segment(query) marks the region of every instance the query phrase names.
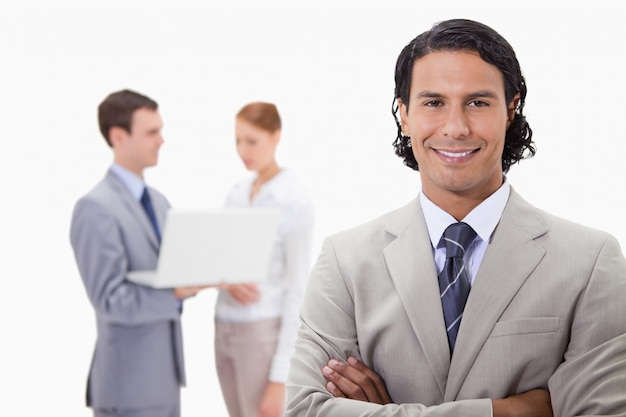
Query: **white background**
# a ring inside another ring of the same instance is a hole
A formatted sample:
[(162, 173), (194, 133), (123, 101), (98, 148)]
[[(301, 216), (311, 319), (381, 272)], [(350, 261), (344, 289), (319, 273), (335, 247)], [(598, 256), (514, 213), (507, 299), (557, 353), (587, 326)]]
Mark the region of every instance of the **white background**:
[[(67, 233), (73, 203), (102, 177), (113, 157), (97, 129), (96, 106), (110, 91), (132, 88), (157, 99), (166, 126), (159, 166), (147, 171), (147, 180), (180, 207), (220, 207), (230, 184), (247, 175), (234, 150), (234, 113), (249, 100), (264, 100), (276, 102), (285, 122), (278, 162), (299, 172), (316, 204), (315, 258), (325, 235), (357, 224), (410, 201), (419, 191), (418, 173), (404, 167), (391, 148), (396, 129), (390, 113), (395, 59), (404, 45), (436, 21), (458, 17), (477, 19), (499, 31), (516, 48), (529, 88), (526, 111), (538, 150), (537, 156), (512, 167), (508, 180), (527, 200), (551, 212), (612, 233), (626, 246), (626, 225), (623, 218), (626, 142), (624, 123), (626, 56), (623, 44), (626, 13), (618, 1), (606, 2), (418, 1), (229, 1), (213, 7), (201, 1), (26, 1), (0, 3), (0, 176), (2, 196), (0, 203), (0, 289), (2, 413), (13, 417), (41, 415), (90, 416), (83, 403), (86, 377), (95, 337), (94, 318), (76, 269)], [(226, 416), (213, 366), (213, 293), (208, 291), (187, 302), (184, 315), (188, 386), (183, 391), (183, 416)]]

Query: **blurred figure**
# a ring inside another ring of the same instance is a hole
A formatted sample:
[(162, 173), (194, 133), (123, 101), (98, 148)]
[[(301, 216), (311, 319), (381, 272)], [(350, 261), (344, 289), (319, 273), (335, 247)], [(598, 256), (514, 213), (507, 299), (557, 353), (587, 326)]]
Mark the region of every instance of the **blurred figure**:
[(155, 289), (135, 284), (126, 279), (128, 271), (155, 269), (160, 245), (160, 231), (170, 204), (164, 196), (153, 188), (147, 186), (143, 177), (144, 169), (157, 164), (159, 150), (164, 141), (161, 132), (163, 124), (155, 100), (129, 90), (111, 93), (98, 107), (98, 116), (101, 133), (113, 151), (114, 160), (103, 180), (77, 202), (74, 208), (71, 224), (70, 238), (81, 277), (96, 316), (97, 339), (87, 385), (87, 406), (92, 407), (95, 416), (180, 417), (180, 386), (185, 384), (180, 314), (181, 300), (195, 294), (200, 288)]
[(290, 360), (299, 324), (299, 309), (310, 267), (313, 221), (313, 206), (304, 186), (293, 171), (278, 165), (275, 154), (281, 135), (281, 120), (276, 106), (270, 103), (254, 102), (243, 107), (236, 116), (235, 127), (237, 151), (246, 168), (257, 175), (237, 183), (231, 190), (226, 201), (226, 207), (249, 208), (276, 208), (282, 213), (267, 279), (261, 284), (243, 284), (229, 285), (220, 290), (216, 304), (215, 317), (215, 349), (217, 370), (226, 406), (231, 417), (282, 417), (285, 400), (285, 385)]

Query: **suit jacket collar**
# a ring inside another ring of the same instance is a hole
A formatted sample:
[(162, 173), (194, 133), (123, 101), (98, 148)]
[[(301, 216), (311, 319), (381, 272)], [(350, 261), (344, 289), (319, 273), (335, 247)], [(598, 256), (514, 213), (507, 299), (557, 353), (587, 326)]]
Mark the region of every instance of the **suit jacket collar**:
[(430, 364), (432, 373), (443, 396), (445, 390), (450, 361), (447, 338), (440, 299), (436, 267), (434, 261), (432, 247), (418, 198), (398, 211), (392, 222), (386, 227), (386, 231), (396, 237), (383, 251), (389, 272), (393, 280), (412, 327), (427, 359)]
[(457, 348), (451, 362), (449, 353), (432, 247), (418, 198), (400, 209), (386, 228), (387, 232), (397, 237), (383, 250), (388, 269), (395, 284), (414, 331), (418, 339), (445, 401), (454, 401), (477, 356), (499, 318), (520, 287), (543, 257), (546, 251), (533, 241), (547, 232), (548, 228), (536, 209), (520, 197), (512, 187), (509, 200), (483, 259), (470, 294), (457, 340)]
[(456, 344), (460, 348), (454, 350), (444, 402), (455, 398), (459, 391), (476, 358), (500, 317), (523, 284), (545, 255), (545, 249), (534, 241), (538, 238), (548, 232), (549, 228), (536, 208), (528, 203), (512, 189), (509, 200), (482, 261), (467, 302)]
[(109, 185), (120, 198), (121, 203), (128, 211), (135, 220), (141, 227), (149, 240), (151, 246), (158, 252), (159, 246), (158, 239), (148, 217), (140, 204), (133, 196), (128, 188), (116, 174), (109, 170), (105, 177), (105, 182), (109, 184)]

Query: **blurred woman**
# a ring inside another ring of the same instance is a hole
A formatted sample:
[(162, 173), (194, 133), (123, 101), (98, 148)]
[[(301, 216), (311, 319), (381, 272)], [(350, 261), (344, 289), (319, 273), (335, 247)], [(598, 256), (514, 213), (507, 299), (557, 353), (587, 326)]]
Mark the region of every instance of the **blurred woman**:
[(299, 309), (310, 270), (313, 221), (313, 209), (311, 201), (302, 183), (292, 170), (278, 166), (275, 153), (281, 137), (281, 120), (276, 106), (271, 103), (256, 102), (245, 105), (237, 114), (235, 120), (236, 149), (245, 167), (256, 174), (234, 185), (226, 199), (226, 207), (247, 208), (277, 208), (282, 214), (267, 279), (259, 284), (230, 284), (219, 291), (215, 314), (215, 349), (217, 370), (222, 392), (230, 417), (282, 417), (285, 400), (285, 384), (299, 322)]

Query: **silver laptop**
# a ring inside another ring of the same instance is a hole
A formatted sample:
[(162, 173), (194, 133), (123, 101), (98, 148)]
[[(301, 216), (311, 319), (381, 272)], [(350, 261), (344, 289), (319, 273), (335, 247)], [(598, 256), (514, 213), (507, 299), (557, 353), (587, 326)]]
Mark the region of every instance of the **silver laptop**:
[(170, 288), (228, 283), (259, 282), (265, 279), (268, 274), (271, 255), (277, 240), (277, 229), (280, 216), (278, 210), (252, 209), (241, 209), (201, 210), (171, 208), (167, 213), (156, 271), (132, 271), (127, 274), (128, 279), (136, 283), (157, 288)]

